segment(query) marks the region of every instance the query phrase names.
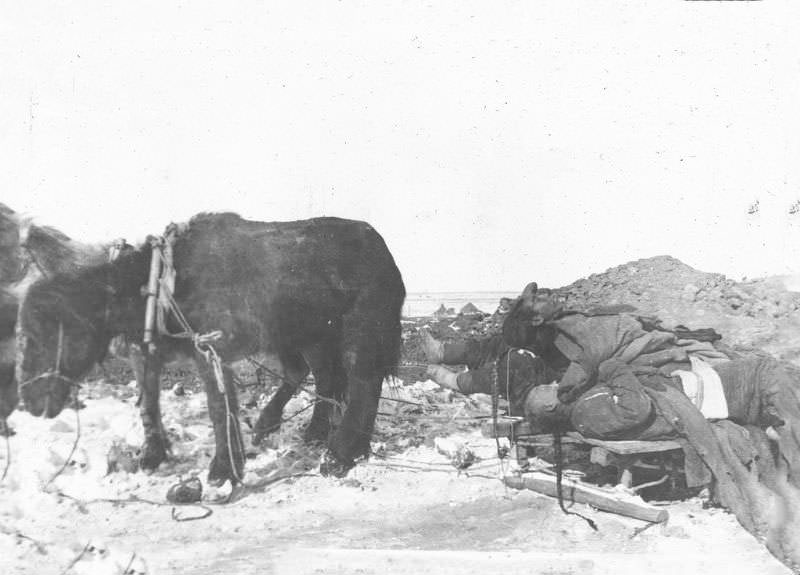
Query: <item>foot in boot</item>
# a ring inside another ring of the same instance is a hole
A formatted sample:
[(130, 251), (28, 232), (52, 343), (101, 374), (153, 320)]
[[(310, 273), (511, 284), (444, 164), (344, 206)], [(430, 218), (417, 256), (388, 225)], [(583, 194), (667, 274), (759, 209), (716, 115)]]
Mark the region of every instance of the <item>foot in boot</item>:
[(428, 362), (433, 363), (441, 363), (443, 359), (444, 344), (436, 339), (426, 330), (422, 330), (420, 335), (421, 341), (421, 347), (425, 355)]
[(426, 371), (426, 375), (435, 382), (441, 386), (450, 389), (458, 391), (459, 389), (457, 379), (459, 374), (451, 371), (442, 365), (429, 365)]

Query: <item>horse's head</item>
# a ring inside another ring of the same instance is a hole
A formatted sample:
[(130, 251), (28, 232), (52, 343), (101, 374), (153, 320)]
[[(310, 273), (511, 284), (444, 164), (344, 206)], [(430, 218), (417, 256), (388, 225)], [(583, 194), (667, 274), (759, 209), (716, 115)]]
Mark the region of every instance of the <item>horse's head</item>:
[(15, 366), (15, 328), (18, 309), (17, 297), (0, 287), (0, 420), (9, 416), (18, 405), (18, 395), (17, 384), (14, 376)]
[(529, 347), (543, 335), (543, 324), (559, 316), (564, 310), (565, 305), (563, 299), (550, 289), (539, 288), (535, 282), (531, 282), (525, 288), (522, 293), (512, 305), (503, 325), (503, 334), (507, 343), (513, 347)]
[(546, 288), (539, 288), (535, 282), (531, 282), (525, 288), (514, 306), (513, 311), (523, 317), (533, 326), (539, 326), (548, 321), (557, 317), (564, 309), (564, 299), (551, 290)]
[(26, 409), (35, 415), (56, 417), (66, 405), (77, 380), (86, 374), (93, 365), (104, 357), (111, 336), (109, 325), (109, 308), (112, 295), (108, 287), (84, 274), (72, 275), (62, 274), (36, 282), (31, 286), (20, 307), (17, 328), (17, 372), (21, 395)]
[(10, 286), (19, 280), (22, 275), (22, 266), (20, 244), (20, 218), (14, 211), (0, 203), (0, 285), (5, 286)]

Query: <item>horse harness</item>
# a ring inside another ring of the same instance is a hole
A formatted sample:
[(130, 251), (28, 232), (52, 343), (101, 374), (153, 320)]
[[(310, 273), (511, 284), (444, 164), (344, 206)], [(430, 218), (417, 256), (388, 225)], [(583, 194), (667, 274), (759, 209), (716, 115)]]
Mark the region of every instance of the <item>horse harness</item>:
[[(223, 337), (222, 331), (216, 330), (202, 334), (195, 331), (191, 326), (175, 300), (174, 296), (176, 273), (173, 260), (173, 246), (178, 230), (177, 224), (169, 224), (164, 235), (159, 237), (152, 236), (148, 238), (152, 251), (150, 271), (147, 285), (143, 294), (147, 296), (143, 342), (147, 349), (147, 353), (152, 353), (155, 348), (155, 335), (178, 339), (190, 339), (199, 353), (203, 356), (213, 369), (219, 393), (226, 394), (221, 359), (212, 344)], [(170, 312), (181, 327), (182, 332), (170, 332), (167, 326), (167, 318)]]
[[(225, 383), (222, 361), (213, 344), (224, 336), (220, 329), (201, 334), (192, 328), (174, 297), (176, 272), (173, 261), (173, 245), (179, 229), (176, 224), (169, 224), (163, 237), (149, 237), (152, 250), (150, 271), (145, 293), (147, 297), (143, 342), (145, 346), (144, 380), (146, 377), (148, 358), (155, 348), (155, 334), (170, 338), (191, 340), (196, 350), (212, 367), (218, 391), (224, 398), (226, 409), (226, 433), (231, 471), (236, 479), (241, 483), (243, 479), (237, 471), (233, 453), (232, 436), (236, 440), (238, 449), (243, 453), (243, 443), (238, 421), (231, 411), (230, 399)], [(170, 312), (181, 327), (181, 332), (170, 332), (167, 327), (167, 318)]]

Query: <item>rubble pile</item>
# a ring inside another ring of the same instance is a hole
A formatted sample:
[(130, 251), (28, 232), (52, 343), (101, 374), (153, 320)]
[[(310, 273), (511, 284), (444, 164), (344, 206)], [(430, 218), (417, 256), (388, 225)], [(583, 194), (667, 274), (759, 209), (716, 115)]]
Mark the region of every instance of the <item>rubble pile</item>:
[[(620, 311), (635, 309), (638, 314), (658, 317), (667, 326), (684, 325), (692, 329), (712, 327), (722, 334), (724, 343), (739, 351), (762, 350), (778, 358), (800, 363), (800, 292), (787, 290), (781, 278), (765, 278), (735, 281), (722, 274), (699, 271), (671, 256), (656, 256), (623, 264), (578, 280), (555, 290), (565, 297), (568, 308), (587, 311), (597, 308), (620, 307)], [(496, 311), (490, 316), (460, 313), (442, 307), (431, 317), (404, 321), (403, 363), (407, 366), (424, 362), (418, 342), (418, 329), (429, 329), (437, 338), (449, 340), (482, 335), (497, 330), (504, 316)], [(498, 301), (499, 307), (507, 309), (511, 301)]]
[(787, 291), (780, 282), (769, 278), (739, 282), (730, 279), (722, 274), (702, 272), (691, 267), (671, 256), (658, 256), (631, 262), (612, 268), (603, 273), (590, 275), (558, 290), (567, 297), (571, 306), (581, 308), (599, 305), (630, 304), (645, 312), (656, 313), (663, 309), (680, 311), (689, 306), (740, 316), (777, 319), (786, 317), (800, 309), (800, 293)]
[(633, 261), (581, 279), (556, 290), (567, 299), (568, 307), (585, 311), (597, 306), (629, 305), (634, 307), (643, 315), (656, 316), (669, 326), (682, 324), (691, 328), (712, 327), (722, 334), (725, 342), (737, 349), (761, 348), (779, 358), (796, 361), (800, 358), (796, 352), (797, 329), (800, 324), (800, 293), (787, 290), (778, 278), (766, 278), (737, 282), (722, 274), (699, 271), (671, 256), (658, 256)]

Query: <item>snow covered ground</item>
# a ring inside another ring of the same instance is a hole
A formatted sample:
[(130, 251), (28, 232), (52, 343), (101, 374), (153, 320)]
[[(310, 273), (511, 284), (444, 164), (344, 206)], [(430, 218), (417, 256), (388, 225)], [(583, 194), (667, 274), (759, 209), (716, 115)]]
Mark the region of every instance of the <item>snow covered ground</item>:
[[(8, 441), (12, 460), (0, 488), (0, 573), (13, 575), (153, 573), (163, 574), (314, 573), (484, 573), (488, 571), (565, 573), (690, 572), (723, 573), (790, 573), (725, 511), (703, 509), (700, 499), (670, 505), (671, 521), (639, 533), (642, 522), (579, 507), (600, 526), (595, 533), (580, 519), (560, 513), (554, 500), (533, 493), (510, 490), (499, 481), (502, 472), (493, 441), (480, 436), (474, 416), (488, 414), (487, 398), (454, 396), (427, 381), (392, 389), (385, 387), (384, 395), (419, 404), (382, 401), (373, 447), (377, 455), (342, 479), (322, 478), (318, 472), (319, 451), (305, 446), (299, 436), (310, 410), (287, 423), (264, 447), (250, 449), (244, 491), (230, 503), (221, 503), (228, 492), (204, 487), (203, 504), (214, 514), (197, 521), (177, 521), (206, 513), (200, 505), (174, 507), (164, 499), (171, 484), (196, 474), (203, 480), (214, 446), (203, 394), (163, 395), (164, 422), (172, 441), (172, 458), (155, 473), (108, 471), (108, 455), (114, 445), (119, 468), (128, 464), (119, 454), (142, 442), (142, 429), (133, 394), (110, 393), (103, 383), (89, 384), (84, 392), (86, 408), (80, 411), (80, 440), (63, 473), (50, 480), (68, 459), (79, 428), (73, 409), (50, 421), (17, 411), (9, 420), (18, 433)], [(460, 474), (433, 445), (438, 436), (468, 444), (480, 460)], [(309, 404), (310, 396), (303, 392), (286, 407), (287, 416)], [(9, 458), (0, 440), (0, 474)]]

